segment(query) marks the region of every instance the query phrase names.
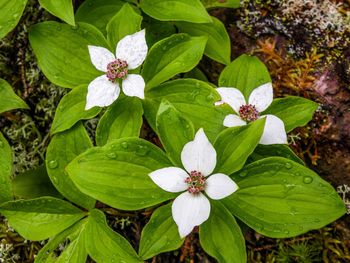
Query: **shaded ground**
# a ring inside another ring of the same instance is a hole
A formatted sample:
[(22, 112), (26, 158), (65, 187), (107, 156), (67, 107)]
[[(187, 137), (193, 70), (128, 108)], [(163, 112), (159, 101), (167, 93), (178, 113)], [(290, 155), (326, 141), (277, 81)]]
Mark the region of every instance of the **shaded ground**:
[[(314, 1), (288, 0), (281, 1), (269, 0), (267, 1), (243, 1), (243, 8), (234, 11), (227, 9), (214, 10), (211, 12), (225, 23), (232, 41), (232, 59), (243, 53), (256, 54), (266, 63), (274, 80), (275, 94), (280, 97), (290, 94), (304, 96), (320, 103), (320, 107), (313, 120), (307, 127), (297, 129), (290, 134), (289, 140), (296, 153), (306, 161), (308, 165), (336, 187), (350, 184), (350, 43), (349, 36), (350, 20), (345, 13), (350, 11), (349, 1)], [(28, 111), (15, 111), (3, 114), (0, 118), (0, 128), (13, 147), (15, 154), (15, 173), (20, 173), (34, 168), (43, 163), (45, 151), (49, 141), (48, 131), (54, 115), (55, 107), (66, 91), (51, 84), (43, 75), (37, 67), (33, 53), (28, 44), (27, 31), (29, 26), (43, 20), (54, 19), (37, 7), (36, 1), (31, 1), (18, 27), (5, 39), (0, 41), (0, 76), (9, 82), (30, 107)], [(292, 239), (272, 239), (264, 237), (244, 227), (249, 260), (251, 262), (350, 262), (350, 217), (345, 217), (324, 228)], [(33, 262), (34, 256), (44, 243), (26, 241), (20, 237), (2, 221), (0, 228), (0, 251), (7, 251), (6, 262)], [(150, 216), (150, 212), (136, 213), (127, 213), (106, 207), (104, 210), (112, 227), (127, 237), (133, 246), (137, 246), (143, 226)], [(197, 234), (192, 234), (187, 239), (182, 249), (155, 257), (151, 262), (216, 262), (206, 256), (200, 247)], [(211, 81), (217, 84), (217, 77), (223, 66), (204, 58), (200, 66)], [(156, 139), (145, 125), (143, 135), (149, 139)], [(92, 120), (85, 125), (92, 131), (97, 120)], [(345, 193), (344, 197), (350, 198), (349, 193)]]

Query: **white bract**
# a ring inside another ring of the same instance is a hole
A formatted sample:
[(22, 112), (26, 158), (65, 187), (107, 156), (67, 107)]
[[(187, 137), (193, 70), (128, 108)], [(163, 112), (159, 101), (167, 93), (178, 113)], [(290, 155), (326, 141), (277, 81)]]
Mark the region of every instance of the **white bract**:
[(177, 224), (180, 236), (184, 237), (190, 233), (194, 227), (200, 225), (209, 218), (210, 210), (210, 203), (206, 196), (202, 193), (203, 191), (212, 199), (216, 200), (224, 198), (230, 195), (239, 188), (232, 179), (226, 175), (221, 173), (212, 174), (216, 164), (216, 151), (206, 136), (202, 128), (196, 133), (194, 140), (187, 143), (184, 147), (181, 153), (181, 159), (184, 169), (176, 167), (168, 167), (156, 170), (149, 174), (154, 183), (164, 190), (170, 192), (183, 192), (174, 201), (172, 205), (172, 215), (175, 222)]
[(87, 110), (95, 106), (109, 106), (118, 98), (120, 91), (120, 84), (125, 95), (130, 96), (135, 96), (144, 99), (144, 93), (145, 83), (143, 77), (138, 74), (128, 74), (128, 70), (136, 69), (138, 67), (142, 64), (146, 57), (148, 50), (145, 37), (145, 29), (131, 35), (128, 35), (119, 41), (116, 47), (116, 56), (106, 48), (94, 46), (88, 46), (91, 62), (98, 70), (107, 73), (98, 77), (91, 82), (88, 87), (87, 100), (85, 108)]
[(263, 133), (259, 143), (267, 145), (272, 144), (287, 144), (287, 137), (284, 124), (282, 120), (276, 116), (268, 114), (260, 116), (260, 113), (267, 109), (273, 101), (273, 89), (271, 83), (266, 83), (253, 90), (250, 95), (247, 103), (241, 91), (232, 87), (220, 87), (216, 89), (221, 97), (221, 101), (217, 102), (216, 105), (226, 103), (237, 113), (227, 115), (224, 120), (224, 126), (229, 127), (242, 126), (258, 119), (266, 117), (266, 121)]

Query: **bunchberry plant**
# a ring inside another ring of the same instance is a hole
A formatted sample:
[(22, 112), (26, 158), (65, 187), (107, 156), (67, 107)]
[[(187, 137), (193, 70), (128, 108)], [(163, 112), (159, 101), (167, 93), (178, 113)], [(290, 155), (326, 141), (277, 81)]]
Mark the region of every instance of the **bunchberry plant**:
[[(223, 23), (208, 14), (207, 8), (222, 7), (238, 7), (240, 1), (192, 0), (85, 0), (74, 13), (72, 0), (53, 1), (39, 0), (40, 4), (47, 10), (67, 23), (48, 21), (34, 25), (29, 31), (29, 41), (41, 69), (52, 83), (71, 90), (59, 103), (51, 129), (51, 140), (46, 152), (45, 167), (34, 171), (43, 175), (32, 178), (40, 183), (47, 182), (60, 193), (48, 194), (44, 191), (36, 194), (37, 198), (19, 198), (12, 190), (12, 157), (9, 145), (0, 133), (0, 166), (1, 178), (0, 211), (8, 220), (11, 226), (25, 238), (31, 240), (49, 240), (37, 256), (34, 262), (86, 262), (89, 255), (95, 262), (143, 262), (161, 253), (178, 249), (189, 234), (198, 235), (203, 250), (219, 262), (247, 262), (244, 237), (236, 218), (259, 233), (274, 238), (292, 237), (323, 226), (337, 219), (346, 212), (344, 204), (334, 189), (305, 165), (287, 146), (287, 133), (309, 122), (318, 105), (310, 100), (293, 96), (273, 99), (272, 81), (264, 64), (257, 57), (242, 55), (231, 62), (230, 41)], [(117, 209), (132, 211), (148, 209), (152, 214), (143, 229), (137, 253), (124, 237), (109, 227), (105, 215), (99, 208), (108, 206)], [(226, 66), (220, 75), (217, 87), (203, 78), (182, 78), (182, 74), (194, 69), (204, 55)], [(0, 80), (0, 112), (27, 107), (14, 93), (7, 83)], [(150, 140), (140, 138), (142, 127), (147, 122), (158, 138)], [(96, 129), (89, 135), (82, 122), (95, 117), (99, 120)], [(26, 1), (11, 1), (11, 7), (16, 2), (16, 14), (22, 12)], [(1, 21), (8, 18), (9, 1), (0, 0), (0, 6), (6, 3)], [(65, 248), (58, 256), (56, 248), (65, 243)], [(8, 33), (11, 27), (1, 28), (0, 35)], [(28, 195), (38, 189), (30, 186), (27, 190)], [(18, 21), (18, 15), (11, 23), (12, 28)]]
[(125, 37), (118, 42), (115, 57), (107, 48), (92, 46), (88, 46), (91, 60), (95, 67), (106, 74), (96, 78), (88, 85), (87, 102), (85, 108), (87, 110), (95, 106), (108, 106), (114, 102), (118, 98), (120, 91), (120, 84), (125, 95), (138, 97), (142, 99), (144, 98), (144, 92), (145, 84), (141, 75), (135, 74), (129, 74), (129, 71), (139, 67), (146, 57), (148, 49), (145, 37), (145, 30), (141, 31)]

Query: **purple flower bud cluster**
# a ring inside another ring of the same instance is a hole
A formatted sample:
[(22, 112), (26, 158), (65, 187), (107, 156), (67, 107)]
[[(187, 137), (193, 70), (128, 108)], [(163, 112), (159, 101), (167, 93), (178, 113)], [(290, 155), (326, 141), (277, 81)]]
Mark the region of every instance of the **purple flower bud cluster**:
[(114, 60), (116, 61), (110, 62), (107, 66), (107, 71), (106, 75), (109, 80), (114, 83), (118, 81), (120, 79), (125, 79), (128, 73), (128, 65), (126, 61), (119, 59)]
[(188, 192), (192, 194), (197, 194), (204, 190), (206, 181), (205, 175), (204, 177), (201, 173), (202, 172), (192, 171), (191, 171), (190, 175), (185, 179), (185, 183), (187, 183), (188, 187)]
[(250, 122), (257, 120), (259, 117), (259, 113), (255, 106), (250, 104), (246, 104), (248, 105), (242, 105), (239, 110), (239, 114), (241, 119), (249, 123)]

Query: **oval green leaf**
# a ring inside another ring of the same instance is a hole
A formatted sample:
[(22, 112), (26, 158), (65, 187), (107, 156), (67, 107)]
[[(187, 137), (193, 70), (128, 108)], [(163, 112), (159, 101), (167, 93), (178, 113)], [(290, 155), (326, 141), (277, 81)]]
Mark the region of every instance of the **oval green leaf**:
[(199, 228), (200, 244), (207, 253), (216, 259), (220, 263), (225, 263), (229, 262), (236, 263), (246, 263), (247, 259), (245, 245), (245, 241), (242, 232), (235, 219), (225, 207), (219, 202), (212, 201), (211, 206), (210, 216)]
[(95, 209), (90, 212), (89, 219), (86, 229), (86, 239), (85, 243), (87, 251), (91, 258), (97, 262), (114, 262), (116, 259), (120, 262), (135, 263), (139, 263), (143, 262), (138, 256), (132, 247), (125, 238), (120, 235), (112, 230), (107, 224), (106, 219), (104, 215), (101, 211)]
[(46, 167), (43, 165), (37, 168), (18, 175), (12, 180), (13, 190), (14, 195), (16, 199), (22, 199), (20, 198), (27, 199), (36, 198), (46, 196), (51, 196), (59, 198), (62, 198), (61, 194), (58, 192), (51, 182), (46, 170)]
[(182, 115), (169, 101), (163, 100), (160, 105), (158, 110), (156, 122), (157, 128), (157, 133), (167, 154), (169, 158), (176, 165), (174, 166), (182, 167), (181, 157), (181, 153), (184, 146), (187, 142), (191, 141), (194, 137), (195, 130), (192, 123), (188, 120), (182, 116)]
[(265, 119), (261, 119), (249, 124), (244, 126), (227, 128), (219, 134), (215, 141), (214, 146), (217, 152), (217, 162), (216, 166), (215, 171), (230, 175), (234, 172), (242, 168), (250, 154), (252, 154), (259, 142), (264, 129), (265, 123)]
[(187, 33), (193, 36), (207, 36), (208, 38), (204, 53), (206, 55), (210, 58), (216, 61), (228, 65), (231, 61), (231, 42), (228, 34), (224, 25), (221, 21), (214, 17), (212, 17), (213, 22), (202, 24), (197, 24), (186, 22), (177, 22), (176, 25), (179, 28), (180, 32)]
[(12, 180), (12, 166), (13, 158), (12, 151), (10, 146), (0, 131), (0, 204), (2, 203), (13, 199), (13, 194), (11, 178)]
[(236, 8), (240, 7), (240, 0), (201, 0), (201, 1), (205, 7), (206, 8), (208, 9), (213, 8), (219, 7), (232, 8)]
[(232, 109), (227, 105), (215, 106), (214, 103), (220, 100), (220, 97), (212, 86), (205, 82), (193, 79), (180, 79), (178, 80), (170, 81), (149, 90), (146, 90), (146, 98), (143, 102), (145, 113), (147, 120), (154, 130), (156, 130), (156, 117), (159, 106), (163, 98), (169, 101), (183, 116), (185, 118), (192, 122), (196, 131), (200, 128), (204, 128), (206, 134), (212, 142), (224, 128), (223, 121), (227, 114), (232, 113)]
[(52, 135), (69, 129), (76, 124), (80, 120), (90, 119), (94, 117), (101, 111), (101, 107), (94, 107), (88, 110), (85, 110), (87, 91), (87, 85), (82, 85), (77, 87), (64, 96), (59, 103), (56, 110), (54, 119), (51, 128), (51, 133)]
[(40, 5), (52, 14), (57, 17), (61, 19), (67, 23), (73, 26), (75, 26), (74, 13), (72, 0), (61, 0), (57, 1), (51, 0), (39, 0)]
[[(85, 246), (85, 229), (87, 224), (88, 218), (81, 220), (72, 226), (68, 228), (49, 240), (47, 244), (41, 249), (35, 259), (34, 263), (53, 263), (51, 262), (60, 263), (68, 263), (66, 262), (75, 263), (85, 263), (87, 258), (87, 254)], [(67, 244), (58, 256), (56, 251), (62, 243)]]
[(303, 166), (290, 160), (278, 157), (271, 157), (250, 164), (233, 176), (240, 189), (222, 201), (229, 210), (232, 213), (249, 226), (258, 232), (269, 237), (282, 238), (297, 236), (311, 230), (318, 229), (336, 220), (346, 212), (345, 206), (342, 200), (330, 184), (320, 178), (317, 174)]
[(165, 21), (186, 21), (194, 23), (211, 23), (211, 18), (202, 4), (199, 0), (142, 0), (140, 6), (141, 9), (148, 15), (158, 20)]
[(56, 199), (51, 197), (42, 197), (36, 199), (12, 201), (5, 203), (0, 206), (0, 211), (8, 220), (10, 225), (22, 236), (26, 239), (37, 241), (46, 239), (55, 235), (72, 225), (86, 215), (76, 207), (67, 202), (60, 199)]
[(88, 45), (92, 45), (104, 47), (109, 47), (101, 32), (91, 25), (83, 23), (78, 23), (76, 27), (69, 26), (69, 25), (51, 21), (37, 24), (32, 27), (29, 33), (29, 38), (30, 42), (38, 61), (39, 66), (47, 78), (53, 83), (59, 86), (67, 88), (73, 88), (83, 84), (89, 84), (94, 78), (104, 74), (93, 67), (91, 62), (88, 49)]
[(249, 156), (249, 159), (248, 159), (250, 163), (264, 158), (276, 156), (277, 157), (283, 157), (289, 159), (302, 165), (304, 165), (304, 163), (287, 145), (279, 144), (269, 145), (265, 145), (259, 144), (255, 149), (253, 153)]
[(126, 210), (136, 210), (152, 206), (173, 198), (174, 194), (166, 192), (157, 186), (150, 178), (148, 174), (155, 170), (166, 167), (172, 166), (165, 154), (158, 148), (152, 144), (144, 140), (137, 138), (123, 138), (118, 140), (110, 142), (103, 147), (97, 147), (90, 149), (73, 160), (66, 168), (71, 178), (78, 188), (84, 193), (98, 200), (115, 208)]
[(143, 115), (143, 110), (141, 101), (138, 98), (125, 96), (126, 97), (121, 97), (109, 107), (101, 118), (98, 124), (96, 131), (96, 144), (99, 146), (103, 146), (108, 142), (117, 139), (125, 137), (139, 137), (139, 136), (143, 121), (142, 117)]
[(113, 16), (118, 13), (118, 12), (122, 7), (125, 3), (124, 1), (120, 0), (85, 0), (79, 7), (76, 13), (76, 21), (81, 22), (89, 23), (97, 28), (106, 35), (106, 27), (108, 23)]
[(95, 203), (95, 200), (79, 191), (79, 190), (74, 184), (64, 169), (75, 157), (92, 147), (92, 144), (88, 135), (85, 129), (81, 123), (77, 123), (73, 128), (62, 133), (55, 135), (48, 146), (46, 157), (46, 165), (48, 174), (52, 182), (61, 194), (66, 197), (70, 201), (88, 209), (93, 208)]
[(0, 96), (1, 100), (0, 109), (0, 113), (15, 109), (20, 108), (28, 109), (29, 108), (23, 100), (18, 96), (17, 96), (8, 82), (0, 78)]
[(300, 97), (292, 96), (288, 96), (288, 97), (277, 99), (276, 98), (264, 113), (265, 114), (271, 114), (276, 116), (280, 118), (284, 122), (287, 133), (298, 127), (306, 125), (312, 118), (314, 113), (318, 109), (318, 104), (310, 100)]
[(253, 90), (261, 85), (272, 81), (268, 71), (266, 67), (258, 58), (254, 56), (250, 56), (243, 54), (236, 59), (223, 70), (220, 75), (219, 80), (219, 87), (233, 87), (239, 89), (243, 94), (248, 101), (249, 96)]
[(165, 81), (171, 78), (177, 74), (189, 71), (195, 67), (202, 57), (206, 45), (207, 37), (203, 36), (199, 37), (191, 37), (186, 34), (175, 34), (158, 42), (151, 48), (143, 66), (142, 75), (144, 77), (146, 84), (146, 89), (149, 89), (160, 84)]
[(127, 3), (123, 5), (123, 6), (115, 16), (111, 19), (107, 25), (107, 39), (111, 47), (116, 47), (117, 43), (124, 37), (128, 35), (132, 34), (140, 30), (141, 28), (142, 16), (135, 12), (133, 8)]
[(15, 0), (17, 1), (9, 0), (0, 0), (0, 8), (1, 12), (0, 21), (0, 39), (7, 35), (18, 23), (21, 17), (27, 3), (27, 0)]
[(139, 256), (145, 260), (164, 252), (172, 251), (177, 249), (183, 244), (184, 240), (179, 237), (178, 228), (173, 219), (172, 215), (171, 206), (171, 202), (170, 204), (163, 206), (159, 208), (154, 211), (150, 220), (143, 229), (142, 231), (139, 250)]

